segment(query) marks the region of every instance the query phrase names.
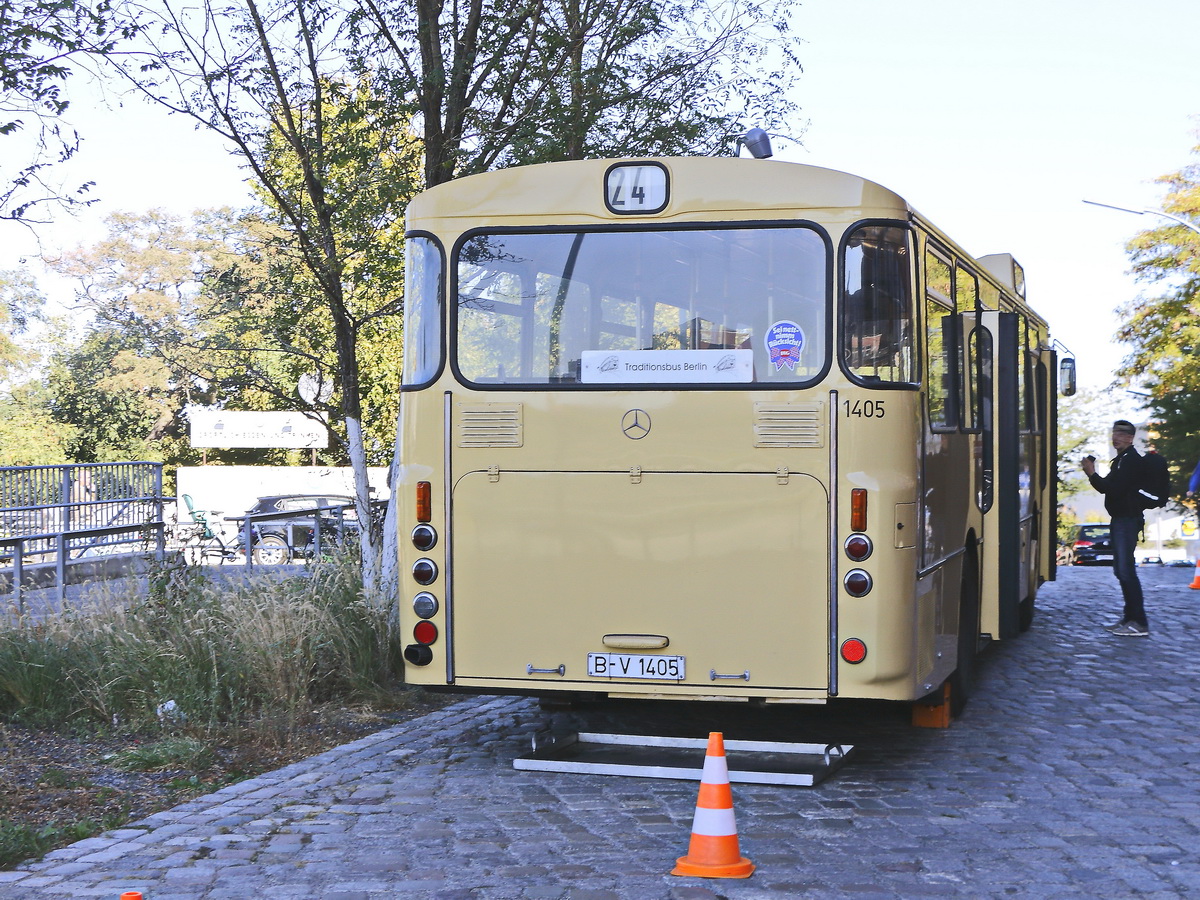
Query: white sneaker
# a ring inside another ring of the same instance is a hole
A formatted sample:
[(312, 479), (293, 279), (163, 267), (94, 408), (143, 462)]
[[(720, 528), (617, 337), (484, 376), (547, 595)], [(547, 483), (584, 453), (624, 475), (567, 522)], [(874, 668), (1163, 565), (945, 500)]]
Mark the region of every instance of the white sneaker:
[(1148, 637), (1149, 633), (1148, 628), (1130, 620), (1130, 622), (1126, 622), (1111, 630), (1112, 635), (1127, 636)]

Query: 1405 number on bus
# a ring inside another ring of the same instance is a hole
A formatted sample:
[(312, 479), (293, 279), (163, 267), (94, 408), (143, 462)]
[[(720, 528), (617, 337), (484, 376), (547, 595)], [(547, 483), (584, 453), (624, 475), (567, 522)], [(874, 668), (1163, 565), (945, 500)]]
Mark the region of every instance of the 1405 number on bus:
[(863, 400), (847, 400), (843, 401), (846, 417), (881, 418), (885, 416), (884, 400)]

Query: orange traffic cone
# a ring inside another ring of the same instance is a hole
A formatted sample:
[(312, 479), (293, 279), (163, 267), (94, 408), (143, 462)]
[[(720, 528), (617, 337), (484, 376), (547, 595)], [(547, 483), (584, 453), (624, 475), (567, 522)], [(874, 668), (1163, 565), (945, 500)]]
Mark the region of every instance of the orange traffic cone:
[(716, 878), (748, 878), (756, 868), (748, 859), (740, 856), (732, 798), (722, 733), (714, 732), (709, 734), (709, 739), (693, 824), (688, 854), (678, 859), (672, 875)]
[(1200, 589), (1200, 558), (1197, 561), (1193, 582), (1188, 586), (1192, 589)]
[(141, 892), (133, 891), (122, 892), (120, 900), (143, 900)]

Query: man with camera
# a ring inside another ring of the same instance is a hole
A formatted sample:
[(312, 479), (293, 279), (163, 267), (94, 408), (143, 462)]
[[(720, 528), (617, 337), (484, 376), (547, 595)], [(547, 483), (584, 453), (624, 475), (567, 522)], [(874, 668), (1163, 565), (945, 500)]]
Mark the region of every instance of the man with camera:
[(1135, 556), (1137, 541), (1144, 527), (1144, 509), (1138, 493), (1141, 477), (1143, 458), (1133, 446), (1136, 427), (1128, 420), (1117, 420), (1113, 425), (1111, 436), (1112, 445), (1117, 452), (1107, 476), (1099, 476), (1095, 470), (1095, 457), (1089, 455), (1082, 460), (1081, 467), (1094, 488), (1105, 495), (1104, 505), (1110, 516), (1110, 539), (1113, 550), (1113, 570), (1122, 590), (1124, 608), (1121, 620), (1106, 627), (1109, 632), (1118, 636), (1144, 637), (1149, 635), (1142, 588), (1138, 577)]

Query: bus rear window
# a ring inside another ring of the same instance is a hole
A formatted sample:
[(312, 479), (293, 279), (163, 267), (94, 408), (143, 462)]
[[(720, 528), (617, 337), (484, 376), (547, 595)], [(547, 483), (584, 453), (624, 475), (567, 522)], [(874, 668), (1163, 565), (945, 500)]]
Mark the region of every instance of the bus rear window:
[(911, 256), (908, 230), (896, 226), (871, 225), (858, 228), (850, 234), (845, 243), (840, 323), (842, 364), (849, 373), (865, 383), (916, 383), (917, 377), (914, 343), (910, 264)]
[(814, 382), (825, 372), (827, 357), (827, 243), (815, 229), (778, 227), (474, 234), (459, 247), (456, 274), (456, 366), (463, 379), (476, 384), (529, 385), (798, 384)]

